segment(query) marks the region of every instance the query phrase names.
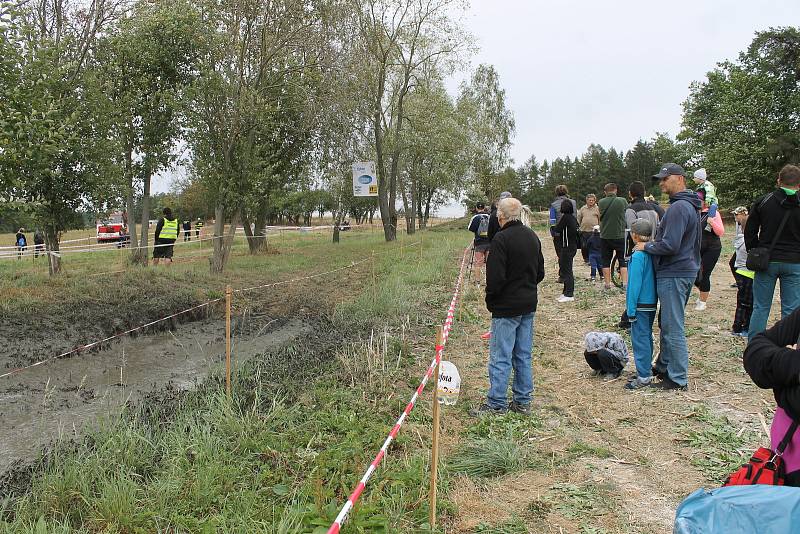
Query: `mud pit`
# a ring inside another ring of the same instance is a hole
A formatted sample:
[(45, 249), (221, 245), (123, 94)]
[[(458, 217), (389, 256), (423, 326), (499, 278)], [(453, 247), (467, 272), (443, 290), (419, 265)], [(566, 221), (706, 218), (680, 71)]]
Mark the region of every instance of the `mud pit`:
[[(178, 326), (177, 330), (133, 338), (127, 337), (103, 350), (54, 361), (1, 380), (0, 385), (0, 475), (11, 468), (32, 461), (43, 448), (59, 437), (78, 438), (98, 420), (118, 413), (126, 403), (140, 401), (148, 392), (160, 390), (168, 386), (180, 389), (190, 389), (224, 361), (225, 351), (225, 321), (208, 319)], [(234, 326), (232, 353), (234, 380), (236, 368), (251, 357), (280, 347), (313, 329), (311, 322), (296, 318), (281, 318), (249, 315), (246, 320)]]

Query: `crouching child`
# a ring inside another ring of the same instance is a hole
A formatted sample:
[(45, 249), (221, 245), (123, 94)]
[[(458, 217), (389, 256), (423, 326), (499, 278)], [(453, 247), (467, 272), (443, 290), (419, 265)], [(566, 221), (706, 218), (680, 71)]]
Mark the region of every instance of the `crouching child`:
[[(652, 369), (653, 345), (652, 328), (656, 314), (657, 298), (655, 274), (651, 256), (643, 251), (635, 251), (630, 260), (628, 268), (628, 284), (626, 292), (626, 310), (631, 326), (631, 340), (637, 376), (624, 385), (626, 389), (633, 390), (649, 386), (652, 380)], [(637, 219), (632, 223), (630, 235), (635, 244), (648, 242), (651, 238), (653, 226), (649, 220), (643, 219)]]
[(584, 355), (587, 362), (593, 370), (593, 376), (602, 375), (607, 378), (618, 378), (628, 361), (628, 352), (624, 341), (621, 336), (615, 333), (607, 332), (588, 332), (585, 337), (585, 350)]

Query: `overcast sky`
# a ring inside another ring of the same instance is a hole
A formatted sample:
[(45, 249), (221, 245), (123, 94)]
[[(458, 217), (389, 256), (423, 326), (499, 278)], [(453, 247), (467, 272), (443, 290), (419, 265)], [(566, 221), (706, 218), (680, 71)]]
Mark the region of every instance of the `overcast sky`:
[(478, 39), (480, 51), (472, 64), (493, 63), (507, 92), (508, 105), (516, 119), (517, 133), (512, 155), (518, 166), (534, 153), (539, 161), (559, 156), (580, 154), (593, 142), (623, 150), (631, 148), (639, 138), (649, 139), (657, 130), (676, 135), (680, 127), (681, 104), (687, 96), (690, 82), (702, 79), (719, 61), (736, 58), (751, 42), (755, 32), (771, 27), (800, 25), (800, 0), (733, 1), (711, 0), (672, 0), (668, 2), (563, 0), (472, 0), (471, 12), (466, 19), (469, 29)]

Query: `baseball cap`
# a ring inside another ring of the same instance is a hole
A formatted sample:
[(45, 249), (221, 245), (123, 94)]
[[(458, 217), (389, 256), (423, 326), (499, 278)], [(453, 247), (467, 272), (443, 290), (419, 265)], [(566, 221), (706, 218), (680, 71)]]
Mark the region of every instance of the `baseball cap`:
[(636, 219), (631, 225), (631, 232), (638, 235), (643, 236), (651, 236), (653, 231), (653, 227), (652, 223), (648, 220), (644, 219)]
[(476, 208), (479, 210), (481, 210), (485, 208), (485, 204), (483, 202), (480, 202), (476, 203)]
[(513, 197), (512, 196), (511, 192), (505, 191), (501, 193), (500, 192), (499, 199), (504, 199), (509, 198)]
[(731, 214), (738, 215), (736, 214), (744, 213), (748, 213), (748, 208), (744, 206), (738, 206), (731, 211)]
[(651, 177), (654, 179), (660, 180), (672, 175), (686, 176), (684, 169), (681, 166), (674, 163), (666, 163), (661, 167), (659, 172)]
[(707, 178), (707, 174), (705, 169), (703, 168), (702, 168), (695, 171), (694, 170), (693, 177), (696, 179), (702, 180), (706, 180)]

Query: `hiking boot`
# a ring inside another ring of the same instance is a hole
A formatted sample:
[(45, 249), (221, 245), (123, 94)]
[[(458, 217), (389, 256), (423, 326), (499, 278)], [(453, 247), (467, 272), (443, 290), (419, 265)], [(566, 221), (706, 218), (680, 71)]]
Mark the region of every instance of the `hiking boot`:
[(644, 379), (637, 376), (626, 384), (624, 388), (628, 390), (635, 390), (651, 386), (652, 378), (648, 378)]
[(530, 404), (520, 404), (515, 401), (512, 401), (509, 406), (509, 411), (526, 416), (530, 415), (531, 409)]
[(659, 382), (652, 384), (652, 387), (663, 390), (673, 390), (688, 391), (687, 385), (680, 385), (676, 383), (666, 376), (664, 379)]
[(503, 415), (507, 413), (507, 408), (494, 408), (490, 406), (486, 403), (483, 403), (477, 407), (470, 410), (468, 415), (475, 417), (482, 417), (488, 415)]

